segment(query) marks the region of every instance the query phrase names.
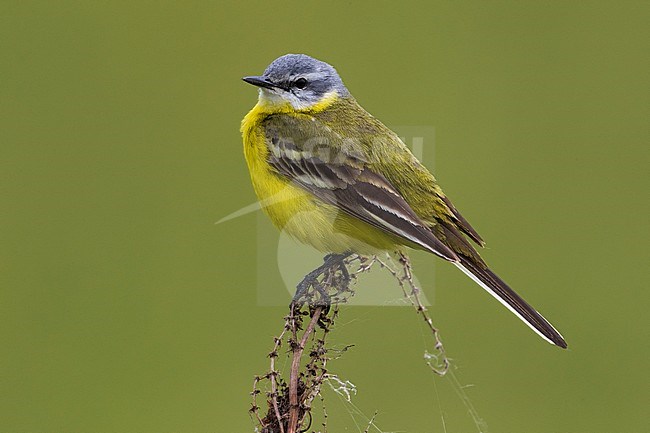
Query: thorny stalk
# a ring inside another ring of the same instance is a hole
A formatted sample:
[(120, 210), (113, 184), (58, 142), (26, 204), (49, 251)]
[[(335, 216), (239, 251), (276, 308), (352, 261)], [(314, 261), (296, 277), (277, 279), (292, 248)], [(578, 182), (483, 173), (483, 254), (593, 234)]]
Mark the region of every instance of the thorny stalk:
[[(443, 376), (448, 372), (450, 364), (445, 352), (438, 329), (434, 326), (426, 308), (422, 302), (420, 296), (421, 289), (414, 283), (410, 262), (407, 256), (400, 252), (398, 261), (402, 268), (402, 276), (387, 263), (377, 257), (377, 261), (381, 267), (386, 269), (397, 281), (405, 296), (423, 319), (429, 328), (435, 340), (434, 349), (437, 354), (425, 354), (426, 363), (434, 373)], [(410, 291), (406, 288), (407, 284)]]
[(307, 328), (304, 332), (299, 344), (293, 348), (293, 357), (290, 374), (289, 395), (290, 404), (289, 413), (289, 433), (295, 433), (298, 422), (300, 406), (298, 400), (298, 386), (300, 362), (304, 348), (309, 337), (320, 317), (323, 308), (319, 306), (315, 309)]
[(371, 427), (373, 426), (375, 418), (377, 417), (378, 413), (376, 410), (375, 412), (369, 421), (367, 426), (363, 433), (369, 433)]
[[(255, 377), (251, 394), (253, 401), (250, 411), (257, 423), (256, 433), (294, 433), (305, 432), (312, 426), (311, 409), (314, 398), (319, 397), (323, 405), (323, 432), (327, 432), (327, 414), (320, 389), (325, 380), (337, 377), (328, 373), (327, 366), (328, 361), (337, 357), (331, 354), (345, 352), (351, 345), (339, 350), (326, 347), (326, 340), (339, 311), (339, 305), (347, 302), (355, 294), (351, 286), (360, 274), (368, 272), (376, 266), (386, 269), (396, 280), (404, 295), (423, 318), (434, 336), (437, 355), (429, 355), (427, 363), (434, 372), (444, 376), (449, 366), (438, 332), (420, 299), (420, 290), (414, 282), (409, 259), (399, 252), (398, 262), (401, 267), (401, 273), (394, 269), (390, 255), (387, 261), (376, 256), (366, 257), (355, 254), (326, 256), (324, 264), (308, 274), (298, 286), (298, 290), (290, 306), (290, 313), (286, 316), (283, 329), (279, 336), (274, 338), (273, 348), (269, 354), (270, 368), (266, 374)], [(291, 359), (288, 385), (276, 367), (276, 362), (285, 340)], [(271, 390), (266, 392), (267, 414), (261, 418), (257, 397), (260, 393), (260, 384), (268, 381)], [(303, 330), (303, 320), (308, 317), (307, 327)], [(303, 364), (302, 359), (306, 353), (309, 360)], [(370, 424), (374, 423), (375, 413)]]

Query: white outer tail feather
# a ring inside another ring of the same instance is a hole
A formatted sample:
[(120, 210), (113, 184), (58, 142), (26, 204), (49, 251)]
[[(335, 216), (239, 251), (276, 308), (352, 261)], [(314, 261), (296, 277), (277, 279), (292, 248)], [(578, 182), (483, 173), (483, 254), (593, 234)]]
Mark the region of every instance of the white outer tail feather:
[[(459, 262), (454, 262), (455, 265), (463, 272), (495, 298), (509, 310), (514, 314), (536, 333), (545, 340), (551, 344), (555, 345), (556, 344), (543, 334), (530, 323), (518, 312), (510, 305), (503, 299), (496, 294), (492, 289), (473, 274)], [(549, 325), (561, 336), (561, 334), (551, 325), (549, 321), (544, 318)]]

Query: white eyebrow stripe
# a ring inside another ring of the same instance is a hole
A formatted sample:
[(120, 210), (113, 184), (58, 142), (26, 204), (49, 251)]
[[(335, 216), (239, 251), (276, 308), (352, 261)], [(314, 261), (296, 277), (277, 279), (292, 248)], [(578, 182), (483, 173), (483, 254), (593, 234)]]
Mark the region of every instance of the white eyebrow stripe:
[(309, 72), (311, 73), (300, 74), (293, 76), (292, 79), (303, 78), (308, 79), (306, 80), (317, 78), (323, 78), (324, 74), (320, 72)]

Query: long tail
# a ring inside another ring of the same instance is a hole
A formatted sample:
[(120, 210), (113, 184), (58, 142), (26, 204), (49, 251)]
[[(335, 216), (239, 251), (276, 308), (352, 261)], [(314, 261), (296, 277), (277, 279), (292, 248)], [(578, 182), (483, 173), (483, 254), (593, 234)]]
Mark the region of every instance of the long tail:
[(562, 348), (567, 348), (567, 343), (559, 332), (540, 314), (518, 295), (503, 281), (495, 274), (487, 268), (483, 268), (478, 266), (471, 261), (467, 257), (460, 255), (460, 262), (455, 262), (455, 265), (498, 300), (539, 335), (547, 341)]

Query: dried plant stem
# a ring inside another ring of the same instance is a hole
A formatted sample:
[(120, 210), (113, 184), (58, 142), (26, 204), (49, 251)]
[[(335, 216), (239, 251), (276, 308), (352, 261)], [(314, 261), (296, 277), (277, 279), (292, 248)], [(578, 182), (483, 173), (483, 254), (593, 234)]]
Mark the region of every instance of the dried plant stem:
[(271, 399), (275, 415), (279, 425), (280, 429), (280, 433), (284, 433), (284, 429), (279, 409), (277, 398), (277, 381), (275, 376), (278, 374), (275, 368), (275, 361), (277, 357), (277, 352), (281, 344), (282, 339), (287, 330), (286, 325), (279, 337), (275, 338), (275, 342), (273, 351), (269, 354), (270, 360), (270, 373), (269, 373), (272, 377), (270, 379), (272, 391), (271, 392)]
[(369, 433), (370, 429), (374, 424), (374, 422), (378, 414), (378, 413), (376, 410), (375, 412), (369, 421), (367, 426), (363, 433)]
[[(405, 296), (423, 319), (429, 328), (435, 340), (434, 349), (438, 354), (425, 354), (427, 364), (432, 370), (436, 374), (443, 376), (447, 373), (450, 364), (445, 352), (438, 329), (434, 326), (426, 308), (422, 302), (420, 296), (421, 291), (413, 279), (410, 261), (402, 252), (398, 252), (399, 262), (402, 267), (402, 276), (387, 263), (378, 258), (376, 259), (378, 263), (390, 273), (397, 281)], [(407, 290), (407, 284), (410, 290)]]
[[(295, 433), (306, 432), (312, 424), (311, 407), (316, 396), (322, 400), (321, 387), (325, 380), (335, 380), (342, 385), (333, 391), (346, 394), (349, 402), (350, 391), (355, 392), (357, 388), (347, 381), (342, 381), (334, 374), (328, 373), (328, 361), (336, 358), (351, 346), (339, 350), (327, 347), (326, 340), (338, 314), (338, 306), (348, 301), (355, 293), (349, 286), (362, 274), (377, 266), (386, 269), (396, 280), (404, 295), (422, 317), (435, 338), (435, 354), (424, 353), (427, 363), (436, 374), (445, 375), (449, 366), (439, 335), (421, 300), (419, 287), (415, 284), (408, 257), (398, 252), (398, 269), (389, 255), (387, 260), (377, 256), (365, 257), (355, 254), (328, 255), (321, 266), (312, 271), (299, 283), (282, 331), (274, 340), (273, 349), (268, 355), (270, 359), (270, 368), (266, 374), (255, 377), (252, 393), (253, 401), (250, 411), (255, 417), (257, 426), (256, 433)], [(286, 341), (291, 359), (288, 382), (282, 379), (282, 375), (276, 368), (278, 355)], [(258, 386), (265, 381), (269, 381), (270, 391), (266, 392), (267, 411), (264, 417), (260, 416), (257, 397), (261, 392)], [(327, 413), (323, 404), (323, 431), (327, 432)], [(374, 426), (376, 414), (370, 420), (365, 432)], [(309, 321), (303, 331), (303, 319), (308, 317)], [(310, 425), (301, 428), (307, 419)], [(303, 366), (303, 357), (309, 358)]]
[[(256, 431), (262, 433), (297, 433), (307, 418), (311, 426), (311, 405), (315, 397), (320, 395), (320, 388), (327, 375), (326, 366), (329, 359), (326, 338), (338, 313), (338, 304), (346, 302), (354, 293), (350, 288), (351, 283), (356, 277), (356, 273), (351, 276), (347, 269), (352, 263), (361, 265), (366, 260), (356, 254), (327, 255), (323, 264), (312, 272), (308, 273), (298, 286), (298, 291), (291, 304), (289, 313), (286, 317), (282, 333), (274, 339), (274, 346), (269, 354), (270, 368), (266, 374), (255, 378), (252, 394), (253, 402), (250, 412), (255, 416), (258, 427)], [(285, 340), (288, 344), (291, 360), (288, 382), (285, 382), (276, 367), (278, 354)], [(260, 416), (257, 395), (261, 393), (258, 386), (265, 381), (270, 382), (270, 391), (266, 393), (267, 399), (267, 412), (264, 418)], [(309, 322), (302, 332), (303, 319), (309, 315)], [(303, 367), (302, 358), (309, 354), (309, 361)], [(314, 341), (310, 346), (309, 340), (313, 335)], [(317, 337), (320, 331), (323, 335)]]
[(307, 341), (320, 317), (322, 311), (322, 307), (316, 307), (312, 315), (312, 317), (299, 343), (293, 349), (293, 356), (290, 373), (289, 394), (290, 405), (289, 412), (289, 424), (288, 433), (296, 433), (299, 417), (300, 405), (298, 395), (298, 385), (300, 361)]

